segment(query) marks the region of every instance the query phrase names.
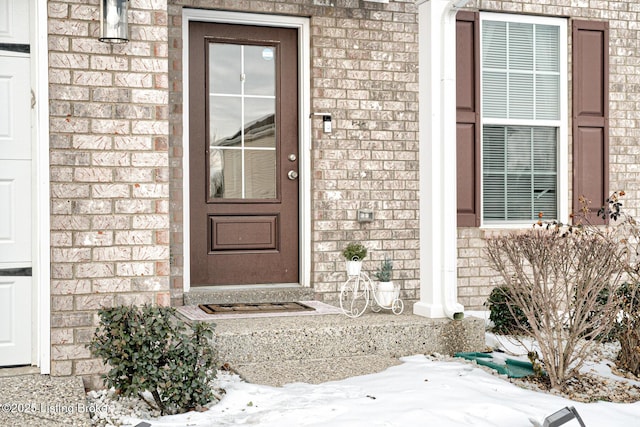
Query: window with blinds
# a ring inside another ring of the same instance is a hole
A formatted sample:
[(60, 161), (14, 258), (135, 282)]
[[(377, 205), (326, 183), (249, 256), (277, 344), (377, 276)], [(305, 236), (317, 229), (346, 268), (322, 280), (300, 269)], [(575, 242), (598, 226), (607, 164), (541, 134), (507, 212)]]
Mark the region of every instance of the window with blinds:
[(563, 71), (561, 49), (561, 26), (534, 22), (530, 19), (523, 21), (495, 20), (488, 18), (481, 21), (482, 161), (482, 202), (483, 222), (523, 222), (536, 219), (541, 211), (546, 219), (558, 218), (559, 132), (562, 125), (563, 113), (561, 75)]

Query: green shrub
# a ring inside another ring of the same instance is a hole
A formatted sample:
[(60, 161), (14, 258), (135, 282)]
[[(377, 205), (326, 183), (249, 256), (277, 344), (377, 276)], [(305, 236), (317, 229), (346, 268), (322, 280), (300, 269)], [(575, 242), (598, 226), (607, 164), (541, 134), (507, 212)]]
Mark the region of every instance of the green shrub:
[(504, 286), (500, 286), (493, 289), (487, 301), (490, 312), (490, 320), (494, 323), (493, 331), (499, 334), (508, 334), (516, 332), (524, 328), (528, 330), (529, 326), (526, 316), (521, 309), (513, 304), (508, 288)]
[(380, 266), (374, 274), (375, 277), (381, 282), (390, 282), (392, 276), (393, 264), (391, 260), (387, 257), (385, 257), (384, 261), (381, 262)]
[[(215, 378), (217, 358), (210, 341), (213, 337), (213, 331), (210, 325), (203, 323), (195, 323), (189, 331), (185, 323), (176, 318), (174, 308), (145, 305), (141, 307), (123, 306), (99, 310), (100, 324), (88, 346), (94, 356), (100, 357), (111, 368), (104, 378), (105, 385), (116, 389), (117, 393), (126, 396), (137, 395), (152, 407), (156, 407), (164, 414), (180, 413), (204, 405), (214, 399), (209, 385), (210, 381)], [(142, 395), (145, 391), (152, 394), (155, 406)]]
[(368, 251), (366, 247), (360, 243), (356, 242), (350, 242), (342, 252), (343, 257), (348, 261), (356, 260), (361, 261), (367, 256)]

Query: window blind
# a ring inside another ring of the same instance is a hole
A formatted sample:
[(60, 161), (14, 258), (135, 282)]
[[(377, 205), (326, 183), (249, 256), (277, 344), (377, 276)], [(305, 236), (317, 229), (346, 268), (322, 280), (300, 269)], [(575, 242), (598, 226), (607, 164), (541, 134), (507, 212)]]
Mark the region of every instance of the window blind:
[(558, 120), (560, 116), (559, 98), (560, 88), (560, 73), (559, 30), (558, 26), (508, 22), (483, 20), (482, 35), (482, 61), (483, 117), (488, 118), (548, 120)]
[(482, 115), (484, 123), (482, 130), (482, 165), (483, 217), (485, 221), (525, 221), (537, 219), (540, 211), (547, 218), (557, 218), (558, 127), (553, 126), (553, 121), (560, 120), (560, 35), (558, 26), (528, 23), (485, 20), (482, 26)]

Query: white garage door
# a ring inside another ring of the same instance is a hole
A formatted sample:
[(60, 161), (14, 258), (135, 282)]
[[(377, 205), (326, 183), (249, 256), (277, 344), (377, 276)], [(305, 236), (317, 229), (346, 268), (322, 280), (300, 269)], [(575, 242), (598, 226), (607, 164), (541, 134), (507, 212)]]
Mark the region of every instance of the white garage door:
[(32, 183), (31, 102), (29, 37), (29, 2), (25, 0), (0, 0), (0, 366), (25, 365), (31, 363), (32, 321), (32, 279), (31, 275), (32, 257)]

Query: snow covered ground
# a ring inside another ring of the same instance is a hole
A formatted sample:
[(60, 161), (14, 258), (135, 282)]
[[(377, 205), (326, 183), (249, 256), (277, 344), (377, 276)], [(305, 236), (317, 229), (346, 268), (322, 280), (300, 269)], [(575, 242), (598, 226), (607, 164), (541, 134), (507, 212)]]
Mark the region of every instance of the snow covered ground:
[[(575, 406), (587, 427), (623, 427), (640, 425), (640, 402), (629, 404), (617, 404), (605, 402), (579, 403), (549, 394), (522, 389), (469, 363), (450, 361), (432, 360), (425, 356), (417, 355), (401, 359), (404, 363), (380, 373), (315, 385), (296, 383), (277, 388), (241, 382), (237, 376), (221, 373), (219, 381), (227, 393), (219, 403), (206, 412), (194, 412), (148, 420), (124, 418), (125, 425), (134, 425), (147, 420), (153, 427), (218, 426), (232, 426), (241, 425), (285, 427), (291, 426), (353, 427), (360, 426), (423, 426), (446, 427), (480, 426), (525, 427), (534, 425), (531, 420), (542, 424), (545, 417), (567, 406)], [(562, 427), (580, 426), (576, 420), (571, 420)]]

